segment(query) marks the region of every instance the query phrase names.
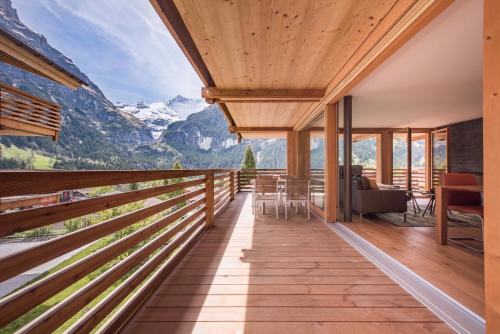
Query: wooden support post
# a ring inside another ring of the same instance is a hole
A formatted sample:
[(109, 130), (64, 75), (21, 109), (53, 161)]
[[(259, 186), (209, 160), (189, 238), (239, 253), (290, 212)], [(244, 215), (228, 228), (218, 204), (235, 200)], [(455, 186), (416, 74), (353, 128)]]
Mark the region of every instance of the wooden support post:
[(335, 222), (337, 219), (337, 204), (338, 184), (337, 180), (338, 176), (338, 114), (338, 103), (326, 105), (324, 116), (324, 130), (325, 154), (324, 170), (325, 174), (324, 178), (325, 186), (325, 217), (328, 222)]
[(237, 191), (238, 193), (241, 192), (241, 171), (238, 170), (237, 173)]
[(235, 198), (235, 173), (236, 172), (232, 171), (230, 173), (230, 201), (233, 201)]
[(287, 175), (294, 176), (292, 177), (308, 178), (309, 174), (309, 170), (310, 152), (309, 150), (310, 146), (310, 135), (309, 131), (287, 131)]
[(484, 212), (485, 216), (484, 235), (485, 239), (484, 243), (485, 285), (485, 305), (487, 334), (497, 333), (500, 326), (500, 285), (498, 281), (500, 276), (500, 226), (500, 211), (497, 206), (500, 201), (500, 174), (497, 169), (500, 164), (500, 151), (498, 147), (500, 140), (500, 65), (498, 61), (500, 57), (500, 0), (484, 0), (483, 59), (483, 148), (484, 156), (483, 160), (484, 166)]
[(430, 191), (433, 187), (433, 172), (432, 168), (433, 164), (432, 147), (432, 134), (433, 133), (429, 132), (425, 134), (425, 189), (426, 191)]
[(205, 201), (206, 209), (205, 213), (206, 215), (205, 220), (205, 224), (206, 228), (210, 228), (214, 226), (214, 174), (210, 173), (205, 175)]
[(310, 173), (310, 131), (300, 131), (298, 134), (298, 153), (297, 160), (298, 166), (297, 171), (298, 177), (304, 179), (309, 179)]
[(447, 245), (447, 223), (448, 219), (447, 212), (446, 189), (443, 189), (440, 185), (436, 189), (436, 205), (435, 218), (436, 222), (435, 233), (435, 239), (438, 244), (443, 245)]
[(344, 99), (344, 182), (345, 186), (344, 193), (344, 222), (352, 222), (352, 96), (345, 96)]
[(288, 131), (287, 134), (287, 175), (292, 176), (298, 176), (298, 163), (297, 165), (298, 157), (298, 151), (297, 153), (298, 145), (298, 132), (294, 131)]
[(411, 192), (412, 188), (412, 132), (411, 128), (407, 128), (406, 134), (407, 146), (407, 162), (406, 183), (406, 190)]

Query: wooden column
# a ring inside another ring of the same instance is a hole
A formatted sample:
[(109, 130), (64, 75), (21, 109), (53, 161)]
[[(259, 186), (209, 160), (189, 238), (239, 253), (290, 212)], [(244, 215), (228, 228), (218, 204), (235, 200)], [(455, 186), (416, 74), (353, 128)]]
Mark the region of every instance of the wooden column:
[(433, 178), (433, 172), (432, 168), (433, 164), (432, 162), (433, 158), (432, 153), (432, 134), (429, 132), (425, 134), (425, 188), (426, 192), (431, 190), (433, 186), (432, 182)]
[(407, 142), (406, 141), (407, 147), (407, 163), (406, 182), (406, 190), (411, 192), (412, 188), (412, 132), (411, 128), (407, 128), (406, 134), (406, 138)]
[(288, 131), (287, 134), (287, 175), (292, 176), (298, 176), (298, 132), (294, 131)]
[(500, 174), (497, 169), (500, 164), (500, 152), (499, 148), (500, 138), (500, 16), (500, 0), (484, 0), (484, 9), (483, 92), (483, 139), (484, 187), (485, 241), (484, 245), (485, 249), (484, 259), (485, 265), (485, 306), (487, 333), (491, 334), (497, 333), (500, 326), (500, 286), (499, 282), (500, 272), (500, 226), (500, 211), (497, 206), (500, 201)]
[(393, 135), (392, 131), (388, 130), (384, 130), (380, 135), (380, 143), (377, 148), (377, 152), (380, 162), (381, 163), (377, 162), (379, 171), (377, 172), (380, 176), (380, 182), (383, 184), (393, 184)]
[(344, 192), (344, 222), (352, 222), (352, 96), (345, 96), (344, 99), (344, 166), (344, 183), (345, 187)]
[(338, 125), (338, 103), (334, 104), (328, 104), (325, 109), (324, 116), (324, 128), (325, 156), (324, 169), (325, 177), (324, 175), (325, 189), (325, 217), (328, 222), (335, 222), (337, 219), (338, 185), (338, 137), (337, 131)]
[(304, 179), (308, 179), (310, 174), (310, 131), (300, 131), (298, 135), (298, 177)]
[(214, 226), (214, 174), (210, 173), (205, 175), (206, 179), (205, 180), (205, 207), (206, 205), (205, 212), (205, 227), (210, 228)]
[(288, 131), (287, 134), (287, 173), (288, 175), (304, 179), (309, 177), (310, 161), (310, 131), (302, 131), (298, 132), (294, 131)]

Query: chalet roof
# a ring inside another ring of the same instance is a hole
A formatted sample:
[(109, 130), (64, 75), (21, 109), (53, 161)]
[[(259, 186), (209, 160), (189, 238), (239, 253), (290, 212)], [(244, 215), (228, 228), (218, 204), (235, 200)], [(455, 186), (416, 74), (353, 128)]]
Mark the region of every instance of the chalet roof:
[(14, 66), (62, 84), (74, 89), (82, 85), (86, 84), (86, 82), (68, 70), (57, 64), (46, 55), (23, 41), (0, 26), (0, 61), (7, 63)]
[(287, 1), (249, 1), (151, 0), (153, 6), (197, 72), (205, 86), (201, 94), (210, 103), (217, 103), (225, 114), (231, 130), (245, 137), (267, 133), (275, 136), (285, 131), (304, 129), (322, 112), (326, 104), (337, 101), (379, 64), (428, 22), (451, 3), (447, 0), (388, 1), (384, 0), (335, 1), (321, 0)]

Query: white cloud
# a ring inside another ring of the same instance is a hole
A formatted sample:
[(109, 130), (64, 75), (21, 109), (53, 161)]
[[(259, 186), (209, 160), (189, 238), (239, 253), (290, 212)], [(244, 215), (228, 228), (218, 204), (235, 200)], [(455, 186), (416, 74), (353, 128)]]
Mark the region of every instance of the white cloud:
[[(104, 1), (86, 0), (44, 0), (44, 4), (47, 9), (59, 17), (63, 17), (62, 12), (68, 13), (82, 20), (93, 28), (96, 34), (101, 38), (113, 44), (120, 49), (129, 60), (124, 62), (129, 65), (127, 79), (132, 78), (136, 84), (147, 90), (154, 90), (157, 95), (171, 95), (179, 94), (190, 97), (199, 97), (200, 93), (201, 82), (182, 52), (162, 22), (149, 2), (145, 0), (108, 0)], [(100, 55), (95, 55), (97, 62)]]

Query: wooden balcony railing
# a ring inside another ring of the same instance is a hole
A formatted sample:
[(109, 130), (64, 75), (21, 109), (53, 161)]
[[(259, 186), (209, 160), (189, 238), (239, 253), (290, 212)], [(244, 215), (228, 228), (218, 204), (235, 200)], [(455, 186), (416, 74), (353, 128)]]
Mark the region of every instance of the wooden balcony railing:
[[(244, 190), (250, 190), (250, 181), (258, 175), (269, 174), (275, 174), (282, 175), (286, 174), (286, 169), (252, 169), (250, 170), (242, 170), (238, 174), (238, 179), (239, 189)], [(425, 168), (414, 168), (412, 171), (412, 186), (414, 190), (424, 190), (426, 181), (425, 174)], [(393, 169), (393, 184), (404, 188), (406, 184), (406, 169)], [(322, 182), (324, 178), (324, 169), (310, 169), (310, 177), (312, 181)], [(377, 170), (372, 168), (363, 168), (363, 176), (371, 178), (376, 178), (377, 174)], [(439, 184), (439, 179), (443, 170), (439, 170), (435, 169), (433, 175), (433, 186)]]
[(238, 187), (238, 191), (251, 191), (251, 180), (255, 179), (259, 175), (286, 175), (286, 169), (242, 169), (237, 172)]
[[(425, 185), (426, 181), (425, 176), (425, 168), (412, 168), (412, 189), (418, 191), (425, 190)], [(393, 184), (402, 187), (400, 188), (405, 188), (406, 184), (406, 180), (407, 170), (405, 169), (393, 169)]]
[(7, 135), (29, 135), (50, 136), (56, 139), (61, 128), (61, 116), (60, 107), (53, 103), (29, 94), (10, 86), (0, 83), (0, 134)]
[[(86, 188), (115, 190), (108, 194), (92, 195), (85, 199), (25, 210), (8, 212), (0, 215), (0, 238), (68, 220), (106, 212), (105, 218), (27, 249), (0, 258), (0, 283), (71, 251), (80, 250), (84, 246), (102, 243), (102, 247), (14, 292), (0, 300), (0, 327), (7, 326), (23, 315), (23, 319), (30, 319), (20, 328), (13, 328), (22, 332), (50, 333), (64, 325), (68, 333), (87, 333), (98, 327), (103, 331), (113, 332), (120, 327), (165, 278), (206, 228), (214, 226), (214, 217), (236, 195), (235, 171), (217, 170), (114, 171), (12, 171), (0, 172), (0, 197), (34, 195)], [(77, 287), (52, 307), (45, 310), (45, 301), (73, 287)], [(82, 280), (90, 275), (92, 279), (80, 286)], [(113, 210), (120, 210), (119, 214), (113, 215)]]

